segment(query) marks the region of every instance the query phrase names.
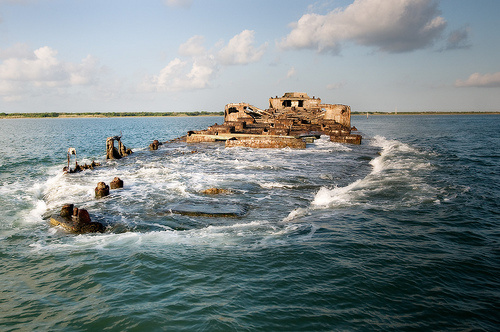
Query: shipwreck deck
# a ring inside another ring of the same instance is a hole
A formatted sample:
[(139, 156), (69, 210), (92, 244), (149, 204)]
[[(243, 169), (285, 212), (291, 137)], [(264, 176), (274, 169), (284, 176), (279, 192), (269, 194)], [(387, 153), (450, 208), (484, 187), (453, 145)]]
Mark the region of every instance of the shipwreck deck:
[(228, 134), (219, 134), (215, 135), (211, 134), (191, 134), (186, 137), (186, 143), (196, 143), (211, 142), (224, 141), (226, 147), (234, 147), (238, 146), (245, 147), (270, 148), (283, 148), (288, 147), (296, 149), (304, 149), (306, 145), (305, 141), (299, 138), (292, 136), (270, 135), (249, 134), (232, 133)]

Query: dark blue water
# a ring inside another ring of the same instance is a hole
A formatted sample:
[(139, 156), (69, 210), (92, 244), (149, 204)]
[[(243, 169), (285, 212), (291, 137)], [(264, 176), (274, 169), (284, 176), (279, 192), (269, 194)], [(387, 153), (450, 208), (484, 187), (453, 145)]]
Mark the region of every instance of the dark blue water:
[[(223, 120), (218, 118), (17, 119), (0, 121), (0, 331), (36, 330), (65, 331), (106, 330), (270, 331), (397, 330), (496, 331), (500, 325), (500, 149), (500, 115), (431, 115), (427, 116), (354, 116), (352, 121), (365, 137), (361, 146), (341, 145), (322, 138), (303, 150), (256, 150), (240, 148), (224, 149), (223, 145), (189, 145), (178, 143), (164, 145), (157, 151), (149, 151), (148, 146), (153, 139), (165, 141)], [(105, 234), (73, 235), (48, 225), (47, 218), (67, 202), (87, 209), (93, 219), (107, 225)], [(124, 160), (105, 161), (105, 139), (122, 131), (123, 142), (135, 152)], [(96, 160), (104, 164), (101, 168), (76, 174), (62, 174), (68, 147), (76, 147), (79, 164)], [(116, 175), (125, 181), (125, 187), (100, 200), (92, 195), (98, 181), (110, 182)], [(185, 216), (171, 212), (177, 209), (240, 211), (239, 217)], [(200, 193), (210, 187), (229, 189), (230, 193), (214, 196)]]

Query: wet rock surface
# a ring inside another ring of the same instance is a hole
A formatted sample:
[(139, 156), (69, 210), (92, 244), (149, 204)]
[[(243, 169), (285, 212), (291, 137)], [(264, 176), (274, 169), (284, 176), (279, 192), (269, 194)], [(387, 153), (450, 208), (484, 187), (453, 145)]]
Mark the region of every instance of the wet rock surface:
[(216, 188), (211, 188), (204, 190), (201, 193), (203, 194), (210, 195), (227, 194), (232, 192), (228, 189)]
[(50, 224), (53, 226), (60, 226), (67, 231), (71, 233), (81, 234), (86, 233), (94, 233), (98, 232), (102, 233), (105, 229), (104, 225), (98, 222), (92, 222), (89, 214), (86, 209), (80, 209), (73, 206), (73, 204), (67, 204), (62, 207), (59, 215), (52, 215), (49, 220)]
[(170, 210), (171, 213), (194, 217), (216, 217), (235, 218), (242, 217), (248, 213), (248, 207), (229, 203), (207, 202), (208, 203), (192, 202), (185, 202), (172, 207)]
[(149, 146), (150, 150), (158, 150), (159, 146), (163, 144), (158, 141), (159, 140), (154, 140)]
[(72, 204), (67, 204), (62, 207), (60, 214), (61, 217), (66, 218), (71, 217), (73, 214), (74, 205)]
[(110, 189), (118, 189), (123, 188), (123, 179), (122, 181), (119, 177), (115, 177), (110, 183)]
[(104, 182), (99, 182), (97, 185), (96, 189), (95, 187), (95, 197), (97, 198), (101, 198), (109, 195), (109, 190), (110, 190), (109, 186), (105, 183)]

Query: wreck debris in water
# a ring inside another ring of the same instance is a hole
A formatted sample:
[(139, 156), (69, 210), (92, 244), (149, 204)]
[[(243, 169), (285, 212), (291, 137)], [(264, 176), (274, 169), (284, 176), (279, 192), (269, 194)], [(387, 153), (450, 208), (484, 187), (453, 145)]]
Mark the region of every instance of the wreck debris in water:
[(220, 125), (216, 124), (205, 130), (187, 132), (186, 142), (191, 143), (225, 141), (225, 147), (240, 146), (258, 148), (282, 148), (287, 147), (301, 149), (306, 148), (306, 143), (327, 134), (333, 142), (361, 144), (361, 135), (351, 134), (351, 125), (350, 121), (351, 113), (350, 106), (338, 104), (322, 104), (320, 98), (310, 97), (305, 93), (291, 92), (279, 97), (269, 98), (269, 107), (265, 111), (247, 103), (230, 103), (225, 106), (224, 123)]
[(60, 226), (67, 231), (71, 233), (83, 234), (86, 233), (103, 233), (105, 229), (104, 225), (98, 222), (92, 222), (89, 213), (84, 209), (75, 208), (73, 204), (67, 204), (62, 207), (59, 215), (52, 215), (49, 221), (52, 226)]
[[(106, 141), (106, 159), (120, 159), (123, 157), (130, 155), (133, 151), (131, 149), (127, 149), (123, 143), (121, 141), (121, 137), (123, 136), (116, 136), (112, 137), (108, 137)], [(118, 150), (114, 145), (114, 140), (118, 141)]]
[[(100, 166), (100, 163), (97, 163), (93, 160), (90, 165), (86, 164), (86, 162), (83, 166), (78, 164), (76, 156), (76, 149), (71, 147), (69, 149), (68, 147), (67, 158), (67, 166), (63, 168), (63, 172), (66, 173), (77, 173), (87, 169), (93, 169), (98, 166)], [(75, 155), (75, 166), (73, 169), (70, 167), (70, 163), (71, 155)]]

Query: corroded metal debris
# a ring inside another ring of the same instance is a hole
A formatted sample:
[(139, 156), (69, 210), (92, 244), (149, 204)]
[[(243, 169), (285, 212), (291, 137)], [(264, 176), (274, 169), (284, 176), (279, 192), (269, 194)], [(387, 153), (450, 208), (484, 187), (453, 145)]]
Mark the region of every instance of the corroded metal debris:
[(269, 98), (269, 109), (263, 110), (247, 103), (233, 103), (225, 105), (224, 123), (220, 125), (216, 124), (204, 130), (187, 132), (186, 143), (212, 142), (225, 141), (226, 147), (240, 146), (258, 148), (280, 148), (287, 147), (301, 149), (306, 148), (306, 143), (318, 138), (322, 135), (328, 135), (333, 142), (361, 144), (361, 135), (351, 134), (350, 118), (351, 114), (350, 106), (338, 104), (322, 104), (320, 98), (309, 97), (306, 93), (293, 92), (285, 94), (281, 97)]
[[(120, 159), (123, 157), (130, 155), (133, 151), (131, 149), (127, 149), (121, 140), (121, 136), (116, 136), (112, 137), (108, 137), (106, 141), (106, 159)], [(118, 148), (115, 148), (114, 143), (114, 141), (118, 141)]]
[[(93, 169), (96, 167), (100, 166), (100, 163), (97, 163), (93, 160), (89, 166), (88, 164), (80, 165), (78, 164), (76, 154), (76, 149), (71, 147), (69, 149), (68, 147), (67, 158), (67, 166), (64, 167), (63, 170), (64, 173), (77, 173), (82, 171), (86, 169)], [(70, 168), (70, 163), (71, 155), (75, 155), (75, 164), (74, 168)]]

